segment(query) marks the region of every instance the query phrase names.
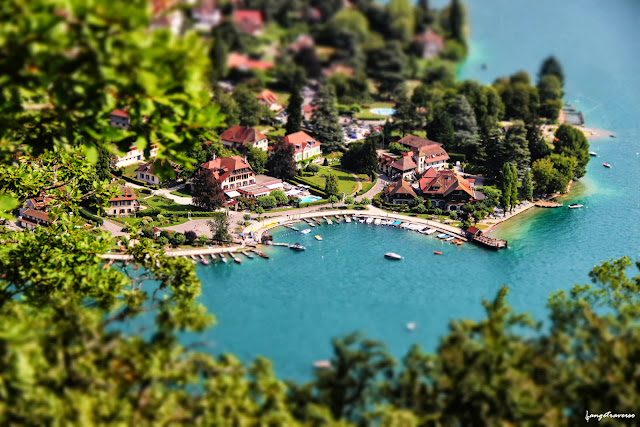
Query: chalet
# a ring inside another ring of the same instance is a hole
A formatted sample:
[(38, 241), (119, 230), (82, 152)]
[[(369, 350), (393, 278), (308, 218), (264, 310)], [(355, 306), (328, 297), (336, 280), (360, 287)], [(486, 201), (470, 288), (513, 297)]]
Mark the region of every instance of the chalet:
[(425, 200), (431, 200), (434, 207), (438, 207), (447, 210), (459, 211), (463, 205), (477, 200), (474, 187), (465, 179), (452, 170), (444, 170), (438, 171), (433, 168), (429, 168), (422, 176), (418, 182), (419, 192)]
[(265, 135), (253, 128), (236, 125), (228, 129), (221, 134), (221, 139), (225, 148), (234, 149), (244, 152), (247, 150), (247, 144), (251, 144), (255, 147), (265, 151), (268, 149), (268, 140)]
[[(161, 184), (160, 178), (154, 173), (154, 165), (156, 161), (151, 161), (146, 163), (139, 166), (136, 171), (136, 177), (137, 179), (153, 185), (157, 185)], [(180, 166), (173, 162), (169, 161), (169, 163), (174, 170), (177, 174), (180, 170)]]
[(387, 154), (380, 157), (380, 168), (383, 173), (393, 180), (406, 180), (411, 181), (415, 179), (417, 166), (410, 154), (412, 153), (403, 153), (402, 157), (396, 158)]
[(110, 206), (107, 211), (107, 215), (120, 216), (125, 216), (133, 214), (140, 209), (140, 204), (133, 189), (129, 187), (121, 187), (122, 194), (111, 198), (109, 201)]
[(415, 36), (412, 44), (416, 52), (426, 59), (431, 59), (436, 57), (445, 49), (445, 40), (443, 36), (429, 29), (424, 32)]
[(401, 180), (387, 187), (384, 192), (385, 194), (384, 198), (387, 203), (398, 204), (403, 204), (405, 205), (411, 203), (417, 196), (416, 192), (412, 188), (411, 184), (403, 180)]
[(295, 154), (294, 154), (296, 162), (302, 162), (316, 156), (320, 156), (322, 154), (321, 149), (321, 143), (313, 138), (303, 131), (300, 131), (295, 133), (285, 136), (284, 141), (289, 144), (293, 145), (295, 149)]
[(265, 89), (258, 96), (259, 102), (268, 107), (272, 111), (278, 111), (282, 109), (282, 106), (278, 103), (279, 99), (276, 94), (269, 90)]
[(125, 129), (129, 127), (131, 123), (130, 118), (127, 112), (123, 110), (117, 109), (110, 112), (110, 122), (111, 126), (113, 126)]
[(412, 154), (410, 154), (417, 166), (417, 173), (422, 174), (426, 170), (432, 167), (438, 170), (445, 168), (449, 159), (449, 155), (440, 143), (410, 134), (399, 140), (398, 143), (410, 149)]
[(19, 217), (18, 222), (21, 227), (33, 230), (38, 226), (44, 226), (46, 227), (50, 225), (55, 221), (55, 217), (48, 213), (43, 210), (39, 210), (28, 208), (23, 210)]
[(226, 192), (232, 190), (255, 184), (255, 179), (256, 175), (245, 158), (237, 156), (219, 158), (214, 155), (213, 159), (199, 166), (201, 170), (211, 170), (214, 176), (220, 183), (222, 190)]
[(263, 15), (261, 11), (257, 10), (238, 9), (233, 12), (232, 19), (240, 31), (254, 36), (259, 35), (263, 32), (265, 27)]

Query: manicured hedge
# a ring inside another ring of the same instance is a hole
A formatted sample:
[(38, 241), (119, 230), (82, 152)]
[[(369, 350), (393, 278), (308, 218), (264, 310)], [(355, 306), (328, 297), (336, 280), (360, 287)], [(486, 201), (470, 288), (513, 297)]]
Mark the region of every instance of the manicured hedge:
[(318, 205), (322, 205), (330, 203), (328, 200), (324, 199), (319, 201), (304, 203), (302, 203), (298, 206), (301, 208)]
[(143, 181), (130, 177), (123, 175), (121, 178), (129, 182), (142, 186), (153, 189), (157, 189), (160, 188), (156, 185), (151, 185)]
[(299, 185), (306, 185), (310, 186), (309, 191), (312, 194), (323, 198), (327, 198), (328, 197), (326, 193), (323, 190), (319, 189), (308, 182), (302, 179), (298, 178), (294, 178), (289, 180)]
[(79, 211), (80, 215), (86, 219), (89, 220), (93, 221), (99, 224), (99, 225), (103, 225), (104, 224), (104, 220), (103, 219), (92, 214), (82, 208)]
[(464, 163), (466, 160), (466, 155), (464, 154), (452, 153), (448, 153), (450, 158), (449, 164), (450, 163), (455, 164), (458, 160), (461, 164)]

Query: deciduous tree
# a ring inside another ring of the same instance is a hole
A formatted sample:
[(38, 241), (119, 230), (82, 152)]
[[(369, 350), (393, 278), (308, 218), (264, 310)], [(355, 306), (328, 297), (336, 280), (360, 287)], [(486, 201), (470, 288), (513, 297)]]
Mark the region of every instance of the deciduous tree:
[(296, 176), (297, 170), (294, 154), (295, 156), (295, 150), (294, 146), (285, 142), (284, 139), (279, 139), (274, 146), (272, 154), (270, 157), (268, 164), (270, 173), (281, 179), (290, 179)]
[(209, 211), (213, 211), (223, 206), (226, 200), (226, 197), (222, 189), (219, 181), (210, 169), (202, 169), (194, 178), (192, 186), (193, 188), (193, 204)]
[(210, 229), (213, 236), (212, 239), (216, 241), (221, 242), (230, 241), (231, 237), (229, 231), (229, 217), (225, 214), (220, 213), (214, 217), (214, 219), (207, 221), (207, 225)]

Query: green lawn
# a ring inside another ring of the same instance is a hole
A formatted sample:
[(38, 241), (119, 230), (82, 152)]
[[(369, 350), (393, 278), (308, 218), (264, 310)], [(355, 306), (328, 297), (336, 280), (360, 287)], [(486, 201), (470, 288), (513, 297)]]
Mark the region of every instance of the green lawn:
[(337, 176), (338, 180), (339, 191), (349, 195), (355, 193), (358, 187), (356, 178), (351, 175), (350, 173), (325, 167), (320, 167), (320, 171), (314, 175), (305, 172), (302, 179), (310, 184), (324, 191), (326, 179), (323, 175), (333, 174)]
[(179, 212), (196, 211), (200, 211), (201, 209), (197, 207), (190, 205), (181, 205), (176, 203), (170, 199), (159, 196), (155, 196), (148, 199), (144, 199), (144, 202), (153, 207), (154, 207), (171, 212)]
[(126, 166), (120, 169), (123, 171), (123, 175), (128, 177), (135, 178), (137, 174), (136, 171), (140, 164), (135, 164), (127, 166)]
[(180, 190), (175, 190), (170, 192), (170, 194), (171, 194), (182, 197), (192, 197), (192, 195), (188, 190), (189, 187), (187, 186)]

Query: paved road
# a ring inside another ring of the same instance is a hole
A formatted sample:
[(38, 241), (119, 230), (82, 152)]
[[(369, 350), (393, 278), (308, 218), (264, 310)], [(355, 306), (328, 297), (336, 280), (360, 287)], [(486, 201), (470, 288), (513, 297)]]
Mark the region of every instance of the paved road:
[(123, 232), (120, 230), (124, 227), (123, 226), (116, 223), (110, 221), (104, 218), (101, 218), (104, 220), (103, 225), (98, 228), (105, 230), (109, 232), (115, 237), (126, 235), (128, 235), (128, 233)]
[(159, 195), (165, 197), (174, 201), (178, 204), (183, 205), (192, 205), (192, 197), (184, 197), (171, 194), (171, 190), (172, 191), (178, 190), (184, 188), (185, 184), (181, 184), (170, 188), (154, 190), (152, 191), (152, 195)]
[(387, 176), (382, 174), (378, 174), (378, 179), (376, 183), (369, 191), (362, 195), (356, 197), (355, 200), (359, 201), (366, 197), (373, 201), (374, 196), (383, 190), (386, 185), (391, 182)]

